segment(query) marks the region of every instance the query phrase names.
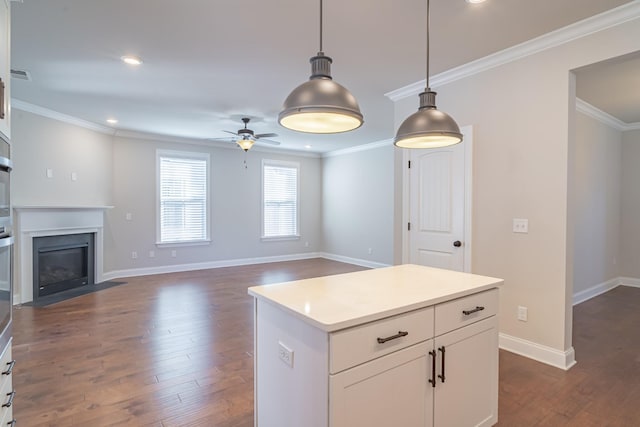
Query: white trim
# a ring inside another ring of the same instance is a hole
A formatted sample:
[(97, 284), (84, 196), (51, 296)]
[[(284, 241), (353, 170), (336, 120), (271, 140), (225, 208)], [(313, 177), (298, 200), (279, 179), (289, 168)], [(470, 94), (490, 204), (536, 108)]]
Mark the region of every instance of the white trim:
[(622, 286), (635, 287), (640, 288), (640, 279), (636, 278), (623, 277), (619, 277), (618, 280), (620, 285)]
[(569, 348), (568, 350), (562, 351), (546, 346), (502, 333), (499, 333), (499, 347), (504, 350), (553, 366), (564, 370), (568, 370), (576, 364), (575, 357), (575, 353), (573, 347)]
[(387, 139), (379, 141), (365, 144), (327, 152), (322, 154), (322, 158), (338, 156), (369, 150), (387, 146), (393, 145), (393, 139)]
[[(530, 40), (430, 77), (430, 85), (432, 89), (491, 69), (566, 43), (632, 20), (640, 18), (640, 2), (634, 1), (559, 29)], [(425, 86), (425, 79), (384, 94), (394, 102), (407, 97), (415, 95), (423, 91)]]
[(353, 258), (335, 254), (324, 253), (320, 253), (320, 257), (327, 259), (340, 262), (356, 265), (364, 267), (375, 268), (381, 268), (388, 267), (391, 265), (382, 263), (361, 259)]
[(617, 130), (621, 131), (640, 130), (640, 122), (636, 123), (626, 123), (581, 99), (576, 97), (576, 111), (586, 115), (600, 122)]
[(12, 98), (11, 102), (12, 102), (11, 108), (20, 110), (59, 121), (108, 135), (115, 135), (116, 130), (112, 128), (84, 120), (68, 115), (43, 107), (26, 102), (18, 99)]
[(323, 257), (320, 253), (314, 252), (309, 253), (304, 253), (287, 255), (253, 258), (231, 259), (197, 263), (156, 266), (152, 267), (116, 270), (103, 274), (104, 280), (112, 280), (120, 278), (161, 274), (190, 271), (228, 267), (279, 262), (309, 259)]
[(574, 293), (573, 298), (573, 306), (577, 305), (583, 302), (602, 294), (611, 290), (617, 287), (621, 284), (621, 278), (615, 278), (594, 286), (584, 290)]

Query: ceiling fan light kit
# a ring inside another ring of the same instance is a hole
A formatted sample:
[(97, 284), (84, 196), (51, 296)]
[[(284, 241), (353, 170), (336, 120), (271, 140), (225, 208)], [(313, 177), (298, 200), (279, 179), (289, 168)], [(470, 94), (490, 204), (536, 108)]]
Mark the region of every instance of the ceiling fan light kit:
[(407, 118), (399, 127), (393, 144), (402, 148), (420, 149), (425, 148), (439, 148), (453, 145), (462, 141), (462, 135), (457, 124), (453, 118), (444, 112), (437, 110), (435, 103), (436, 92), (432, 91), (429, 86), (429, 40), (430, 2), (427, 0), (427, 18), (426, 33), (427, 37), (426, 60), (426, 89), (419, 94), (420, 102), (418, 111)]
[(299, 132), (326, 134), (346, 132), (359, 128), (363, 123), (363, 117), (356, 99), (345, 87), (332, 80), (330, 69), (332, 59), (324, 54), (322, 50), (322, 27), (323, 1), (320, 0), (320, 48), (316, 56), (310, 59), (312, 73), (309, 80), (295, 88), (286, 99), (278, 118), (279, 123), (285, 127)]

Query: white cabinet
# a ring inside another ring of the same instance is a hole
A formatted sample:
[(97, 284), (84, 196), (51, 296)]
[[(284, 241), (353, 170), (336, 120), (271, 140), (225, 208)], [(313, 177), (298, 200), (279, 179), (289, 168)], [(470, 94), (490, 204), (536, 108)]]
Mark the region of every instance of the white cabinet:
[[(252, 288), (248, 292), (255, 297), (255, 425), (259, 427), (390, 427), (457, 427), (490, 426), (497, 423), (498, 399), (498, 354), (497, 321), (499, 279), (410, 266), (397, 266), (386, 269)], [(401, 306), (398, 297), (404, 299)]]
[(0, 131), (8, 140), (10, 137), (10, 47), (10, 0), (0, 0)]
[(2, 426), (11, 425), (15, 424), (12, 415), (13, 400), (16, 392), (13, 390), (12, 373), (15, 362), (12, 358), (12, 353), (11, 340), (2, 351), (2, 355), (0, 358), (0, 408), (0, 418)]
[(427, 381), (430, 363), (427, 354), (433, 341), (429, 340), (345, 371), (330, 377), (330, 425), (335, 427), (350, 426), (429, 426), (433, 417), (431, 401), (432, 401), (433, 389)]

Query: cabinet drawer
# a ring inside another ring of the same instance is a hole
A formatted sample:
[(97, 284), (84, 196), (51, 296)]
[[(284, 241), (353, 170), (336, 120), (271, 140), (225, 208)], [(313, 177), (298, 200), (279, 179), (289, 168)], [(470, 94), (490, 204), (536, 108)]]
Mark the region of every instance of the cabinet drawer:
[(440, 304), (435, 306), (435, 335), (438, 336), (453, 330), (492, 316), (496, 314), (498, 310), (498, 289), (496, 288), (450, 301), (445, 303)]
[(0, 406), (0, 414), (0, 419), (7, 418), (11, 416), (12, 410), (11, 406), (8, 407), (4, 405), (9, 403), (9, 401), (13, 402), (13, 399), (11, 398), (11, 394), (13, 390), (12, 387), (12, 382), (10, 378), (6, 381), (4, 381), (0, 391)]
[[(12, 349), (11, 342), (7, 345), (5, 351), (0, 359), (0, 370), (3, 374), (0, 375), (0, 388), (2, 388), (6, 381), (11, 382), (12, 372), (12, 364), (11, 366), (12, 358)], [(4, 374), (5, 371), (8, 374)]]
[(426, 308), (383, 319), (359, 326), (332, 333), (329, 338), (330, 364), (329, 368), (331, 375), (354, 366), (421, 342), (433, 337), (434, 325), (434, 312), (432, 307)]

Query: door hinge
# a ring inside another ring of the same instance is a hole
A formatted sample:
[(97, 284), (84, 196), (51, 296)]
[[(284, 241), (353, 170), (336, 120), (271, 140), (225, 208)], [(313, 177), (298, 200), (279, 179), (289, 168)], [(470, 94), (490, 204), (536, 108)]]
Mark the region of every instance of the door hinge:
[(407, 230), (410, 231), (411, 229), (411, 224), (412, 223), (408, 222), (408, 226)]
[(408, 163), (408, 167), (410, 170), (411, 166), (411, 162), (409, 159)]

